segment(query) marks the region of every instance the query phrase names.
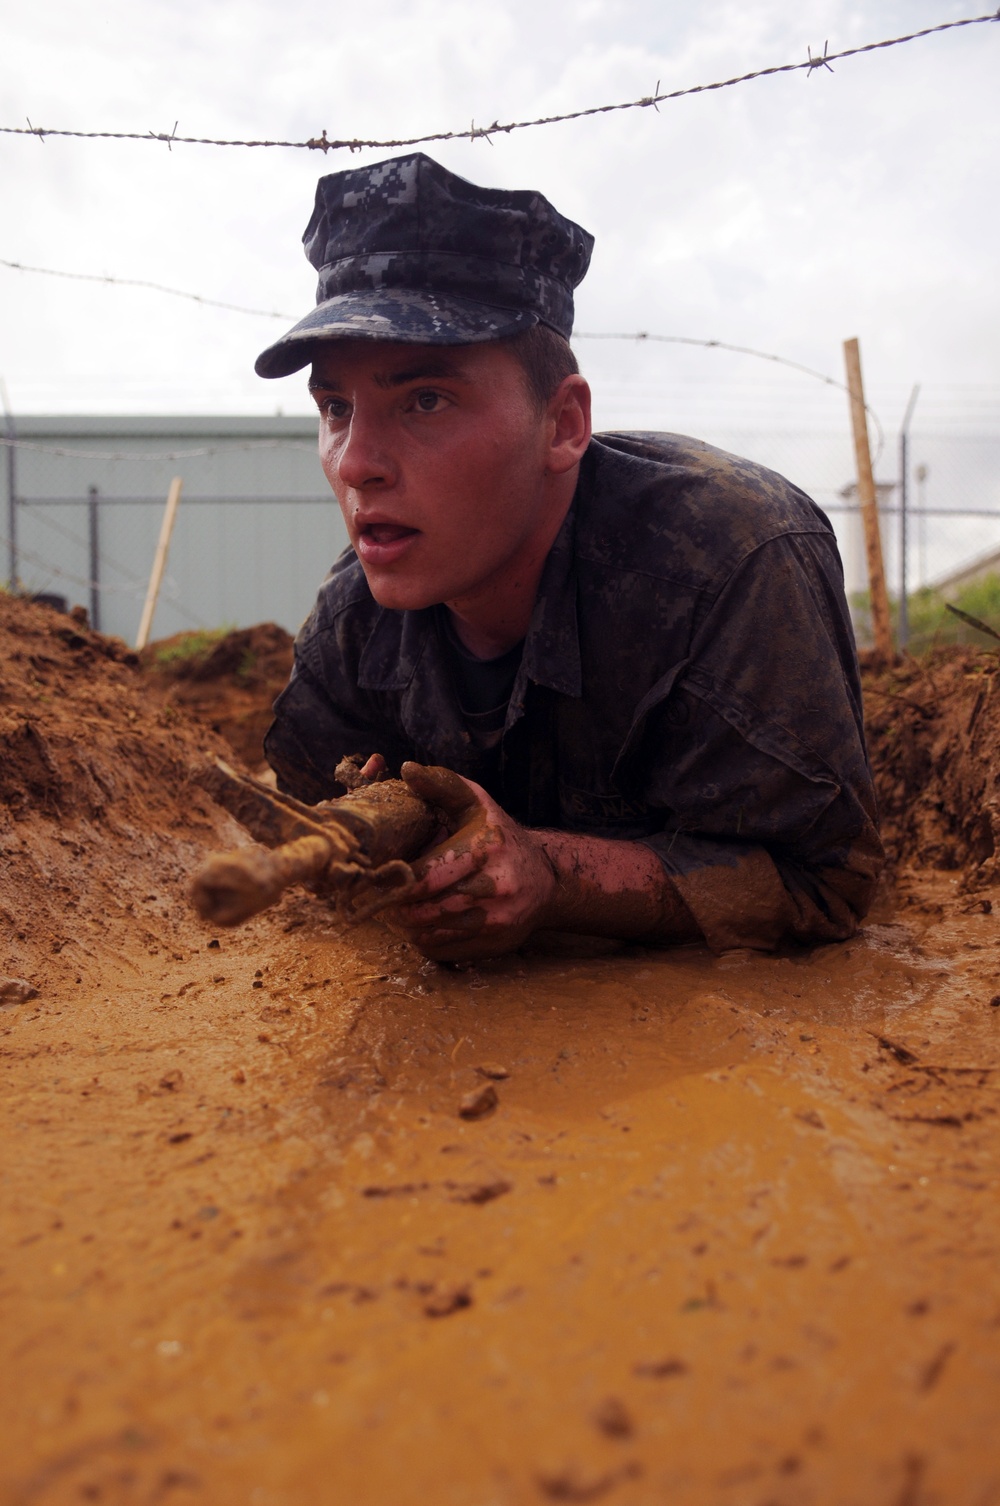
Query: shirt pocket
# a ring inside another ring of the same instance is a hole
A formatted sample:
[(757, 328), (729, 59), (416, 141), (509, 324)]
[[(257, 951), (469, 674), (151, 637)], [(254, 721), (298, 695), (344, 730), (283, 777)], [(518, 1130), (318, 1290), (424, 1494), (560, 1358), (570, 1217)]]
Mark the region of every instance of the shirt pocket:
[(670, 668), (650, 689), (637, 704), (633, 713), (631, 724), (611, 770), (610, 782), (614, 788), (626, 791), (634, 790), (642, 784), (638, 759), (647, 722), (651, 714), (668, 700), (678, 681), (688, 667), (690, 660), (685, 658)]

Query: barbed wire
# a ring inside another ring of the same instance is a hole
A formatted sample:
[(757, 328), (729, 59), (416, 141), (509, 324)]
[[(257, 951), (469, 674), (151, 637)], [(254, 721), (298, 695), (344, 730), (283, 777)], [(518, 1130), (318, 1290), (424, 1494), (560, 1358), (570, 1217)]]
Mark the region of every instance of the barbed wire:
[(52, 445), (8, 435), (0, 435), (0, 447), (12, 448), (52, 455), (65, 458), (115, 461), (171, 462), (180, 460), (209, 457), (219, 454), (229, 454), (235, 451), (253, 451), (290, 449), (312, 454), (315, 448), (313, 444), (294, 439), (249, 441), (158, 453), (150, 453), (140, 450), (111, 452), (89, 449), (76, 449)]
[[(614, 340), (641, 343), (675, 344), (723, 351), (750, 356), (789, 368), (840, 391), (850, 392), (846, 383), (789, 358), (777, 354), (716, 339), (657, 334), (644, 331), (632, 332), (602, 332), (580, 331), (573, 334), (573, 340)], [(108, 461), (134, 460), (153, 461), (173, 461), (191, 458), (202, 458), (239, 449), (291, 448), (311, 452), (312, 446), (302, 441), (289, 440), (257, 441), (149, 455), (141, 451), (119, 452), (81, 451), (0, 435), (0, 445), (71, 458), (98, 459)], [(881, 456), (885, 443), (884, 429), (874, 409), (867, 402), (864, 407), (876, 430), (877, 442), (873, 464)], [(158, 288), (166, 293), (174, 290)]]
[[(851, 393), (848, 384), (789, 358), (748, 347), (714, 339), (709, 340), (692, 337), (652, 334), (647, 332), (623, 333), (585, 332), (574, 332), (573, 339), (586, 339), (601, 340), (614, 339), (641, 342), (677, 344), (718, 349), (751, 356), (790, 368), (846, 393)], [(877, 437), (876, 453), (873, 457), (873, 465), (880, 459), (885, 443), (884, 430), (876, 412), (869, 404), (864, 403), (865, 411), (875, 426)]]
[(0, 266), (19, 271), (71, 280), (106, 284), (150, 290), (192, 301), (198, 304), (255, 316), (294, 322), (296, 316), (278, 311), (266, 311), (216, 299), (146, 280), (41, 267), (0, 258)]
[(167, 145), (184, 144), (220, 147), (305, 149), (320, 152), (399, 148), (458, 140), (489, 140), (493, 135), (574, 121), (602, 114), (648, 108), (684, 97), (725, 89), (767, 77), (804, 70), (809, 77), (816, 70), (833, 71), (831, 63), (867, 53), (890, 48), (953, 29), (1000, 20), (1000, 10), (991, 13), (938, 24), (904, 35), (830, 53), (825, 43), (823, 53), (814, 57), (810, 46), (807, 60), (767, 67), (713, 83), (697, 85), (661, 93), (659, 79), (653, 93), (634, 100), (601, 105), (555, 115), (477, 127), (473, 118), (469, 128), (395, 139), (328, 138), (326, 128), (308, 140), (207, 138), (177, 135), (178, 120), (170, 132), (148, 130), (144, 132), (92, 131), (34, 126), (28, 117), (26, 127), (0, 126), (0, 134), (36, 136), (43, 144), (48, 137), (94, 140), (126, 140), (159, 142)]
[[(610, 340), (678, 344), (727, 351), (751, 356), (788, 367), (823, 383), (843, 391), (849, 390), (845, 383), (794, 360), (777, 354), (714, 339), (656, 334), (645, 331), (629, 332), (574, 331), (573, 340)], [(203, 306), (217, 307), (254, 316), (294, 321), (295, 315), (257, 309), (216, 300), (208, 297), (154, 282), (105, 274), (90, 274), (35, 266), (0, 258), (0, 266), (45, 275), (155, 291), (163, 294), (193, 301)], [(207, 450), (180, 452), (151, 458), (170, 460), (213, 453)], [(876, 414), (869, 406), (867, 410), (878, 431), (880, 449), (884, 441), (884, 434)], [(99, 456), (94, 452), (86, 452), (95, 458), (110, 459), (116, 456)], [(49, 451), (73, 456), (71, 451)], [(293, 442), (274, 441), (279, 445)], [(8, 439), (7, 443), (22, 443)]]

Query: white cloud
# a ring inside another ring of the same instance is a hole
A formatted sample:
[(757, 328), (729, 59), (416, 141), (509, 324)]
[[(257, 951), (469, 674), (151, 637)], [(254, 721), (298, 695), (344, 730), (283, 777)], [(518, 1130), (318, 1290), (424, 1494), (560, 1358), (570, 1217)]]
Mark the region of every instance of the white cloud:
[[(995, 77), (1000, 28), (983, 25), (834, 64), (835, 73), (793, 74), (636, 111), (432, 149), (451, 168), (484, 183), (537, 187), (598, 235), (593, 269), (579, 296), (579, 325), (588, 329), (649, 329), (759, 346), (838, 375), (843, 337), (858, 334), (873, 395), (895, 422), (912, 382), (999, 384)], [(725, 77), (821, 51), (859, 44), (963, 15), (955, 0), (895, 0), (862, 8), (842, 0), (712, 0), (680, 7), (644, 0), (502, 0), (488, 8), (457, 0), (381, 0), (337, 12), (300, 1), (99, 0), (89, 7), (53, 0), (8, 17), (0, 73), (1, 122), (100, 129), (170, 130), (221, 136), (400, 135), (574, 109)], [(298, 247), (318, 174), (386, 155), (208, 148), (0, 137), (5, 209), (0, 256), (42, 265), (148, 279), (255, 306), (304, 312), (313, 297), (313, 275)], [(300, 385), (259, 383), (250, 367), (274, 325), (133, 290), (61, 282), (0, 269), (4, 337), (0, 362), (15, 408), (52, 411), (304, 409)], [(758, 423), (796, 408), (815, 415), (828, 396), (741, 358), (677, 350), (586, 346), (585, 357), (616, 425), (663, 393), (664, 425), (694, 424), (728, 392)]]

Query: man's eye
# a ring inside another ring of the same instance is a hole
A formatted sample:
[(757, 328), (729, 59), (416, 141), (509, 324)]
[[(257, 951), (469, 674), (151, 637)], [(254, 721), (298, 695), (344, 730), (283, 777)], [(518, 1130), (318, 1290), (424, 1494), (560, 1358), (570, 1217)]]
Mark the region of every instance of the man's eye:
[(346, 416), (349, 409), (348, 403), (343, 399), (329, 397), (323, 399), (319, 406), (322, 416), (330, 420), (339, 420)]
[(417, 410), (423, 413), (434, 413), (444, 406), (444, 400), (441, 394), (433, 390), (423, 390), (415, 394), (414, 405)]

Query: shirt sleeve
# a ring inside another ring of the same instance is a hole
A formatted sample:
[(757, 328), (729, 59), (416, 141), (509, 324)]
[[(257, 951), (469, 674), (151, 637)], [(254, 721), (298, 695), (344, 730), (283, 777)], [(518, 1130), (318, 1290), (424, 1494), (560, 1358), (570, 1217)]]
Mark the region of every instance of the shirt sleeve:
[(712, 948), (772, 948), (786, 936), (806, 942), (844, 939), (854, 933), (871, 902), (883, 860), (872, 780), (864, 740), (859, 675), (835, 542), (826, 533), (806, 532), (773, 539), (752, 552), (729, 578), (695, 630), (689, 659), (664, 700), (650, 709), (639, 747), (640, 780), (648, 803), (665, 811), (664, 830), (642, 840), (655, 851)]

